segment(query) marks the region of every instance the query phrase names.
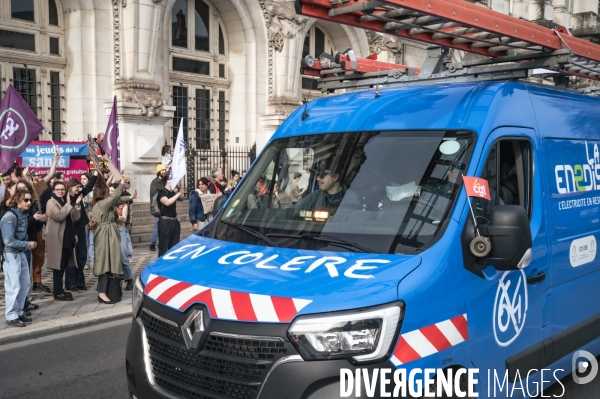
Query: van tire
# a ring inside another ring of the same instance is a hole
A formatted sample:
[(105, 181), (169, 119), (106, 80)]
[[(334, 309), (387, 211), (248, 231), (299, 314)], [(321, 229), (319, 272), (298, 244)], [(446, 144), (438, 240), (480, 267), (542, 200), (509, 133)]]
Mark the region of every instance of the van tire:
[[(460, 383), (460, 387), (461, 391), (466, 392), (468, 391), (468, 387), (467, 372), (461, 376)], [(456, 366), (454, 367), (448, 367), (442, 371), (446, 372), (451, 369), (453, 370), (453, 375), (457, 371), (461, 369), (466, 369), (463, 367)], [(434, 396), (435, 398), (439, 398), (458, 399), (459, 397), (455, 395), (447, 396), (443, 391), (442, 396)], [(432, 391), (437, 393), (437, 378), (432, 386)], [(475, 397), (466, 396), (460, 399), (475, 399)]]

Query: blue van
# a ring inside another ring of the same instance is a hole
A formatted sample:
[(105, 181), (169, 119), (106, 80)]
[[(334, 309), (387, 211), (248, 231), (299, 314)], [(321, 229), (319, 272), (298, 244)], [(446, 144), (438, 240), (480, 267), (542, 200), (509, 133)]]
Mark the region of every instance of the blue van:
[[(498, 397), (529, 397), (572, 372), (572, 354), (581, 350), (600, 355), (600, 260), (595, 260), (600, 223), (600, 99), (559, 89), (518, 82), (481, 82), (458, 84), (436, 84), (384, 89), (377, 98), (371, 90), (316, 99), (292, 114), (278, 130), (210, 224), (146, 267), (136, 283), (133, 304), (133, 321), (127, 348), (127, 374), (130, 393), (137, 398), (340, 398), (340, 369), (478, 369), (478, 397), (488, 397), (492, 388)], [(461, 176), (475, 176), (488, 181), (491, 201), (468, 199)], [(493, 375), (505, 383), (501, 389)], [(368, 397), (364, 390), (354, 397)]]

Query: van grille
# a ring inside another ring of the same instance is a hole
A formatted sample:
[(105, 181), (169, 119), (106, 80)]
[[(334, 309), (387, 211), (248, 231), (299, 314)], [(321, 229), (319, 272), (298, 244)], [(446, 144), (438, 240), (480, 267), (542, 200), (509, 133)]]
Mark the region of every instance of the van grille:
[[(288, 353), (283, 342), (273, 339), (246, 339), (235, 337), (226, 337), (216, 334), (210, 334), (203, 350), (199, 352), (187, 350), (183, 344), (183, 337), (179, 328), (159, 320), (146, 312), (142, 312), (142, 318), (148, 342), (148, 347), (154, 379), (160, 388), (182, 398), (205, 399), (221, 398), (248, 399), (255, 399), (269, 371), (274, 363)], [(175, 332), (175, 327), (179, 332)]]

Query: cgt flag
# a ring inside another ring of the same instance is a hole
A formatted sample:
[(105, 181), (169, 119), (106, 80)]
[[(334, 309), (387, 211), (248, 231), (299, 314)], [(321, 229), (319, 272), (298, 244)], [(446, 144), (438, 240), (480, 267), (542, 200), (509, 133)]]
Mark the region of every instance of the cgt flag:
[(120, 170), (120, 143), (118, 122), (117, 105), (117, 98), (118, 97), (114, 96), (113, 104), (107, 127), (105, 133), (105, 139), (107, 143), (107, 147), (106, 152), (109, 156), (111, 160), (118, 170)]
[(487, 180), (477, 177), (462, 176), (466, 190), (469, 197), (483, 198), (488, 200), (492, 200), (491, 199), (488, 182)]
[(174, 151), (172, 164), (169, 178), (169, 182), (172, 188), (180, 181), (182, 177), (186, 175), (186, 166), (185, 143), (183, 135), (183, 120), (182, 118), (180, 125), (177, 136), (177, 140), (174, 146)]
[(40, 133), (45, 129), (35, 114), (12, 85), (10, 84), (0, 105), (0, 172), (6, 172), (30, 143), (37, 138)]

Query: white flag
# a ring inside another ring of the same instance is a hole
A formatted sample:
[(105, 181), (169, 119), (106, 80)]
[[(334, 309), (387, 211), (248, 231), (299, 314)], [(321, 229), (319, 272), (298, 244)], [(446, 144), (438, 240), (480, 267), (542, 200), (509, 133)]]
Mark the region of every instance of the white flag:
[(186, 168), (185, 143), (183, 135), (183, 120), (182, 118), (179, 129), (176, 142), (173, 148), (173, 158), (169, 180), (171, 187), (175, 187), (184, 175), (185, 176), (187, 171)]

